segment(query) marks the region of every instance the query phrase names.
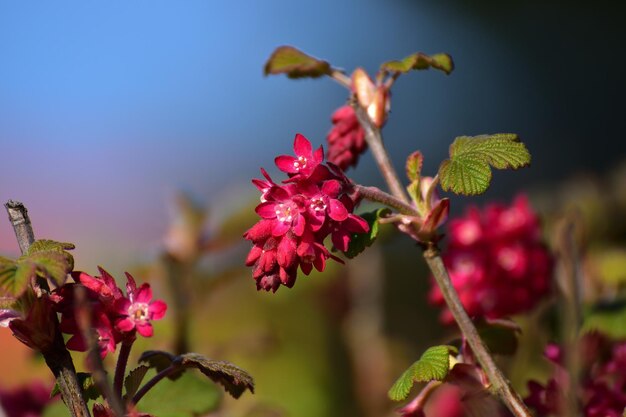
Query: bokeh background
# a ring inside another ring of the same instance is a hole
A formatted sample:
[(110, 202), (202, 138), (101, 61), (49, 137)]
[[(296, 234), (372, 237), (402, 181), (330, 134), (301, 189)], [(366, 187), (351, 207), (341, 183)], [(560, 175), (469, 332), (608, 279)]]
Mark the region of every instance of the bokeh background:
[[(512, 173), (498, 173), (486, 197), (454, 200), (453, 213), (460, 213), (466, 204), (498, 199), (506, 201), (520, 191), (534, 192), (550, 207), (547, 195), (569, 180), (570, 189), (593, 182), (595, 198), (610, 192), (599, 179), (611, 177), (626, 155), (623, 133), (626, 89), (623, 78), (626, 7), (621, 2), (461, 1), (243, 1), (30, 2), (0, 1), (0, 200), (17, 199), (28, 205), (37, 236), (76, 243), (76, 267), (92, 272), (101, 264), (118, 276), (125, 270), (143, 271), (167, 300), (167, 285), (159, 285), (165, 236), (181, 214), (175, 200), (182, 189), (209, 212), (205, 230), (209, 234), (228, 229), (239, 234), (255, 217), (231, 217), (258, 198), (249, 182), (261, 165), (271, 170), (274, 156), (289, 152), (296, 131), (321, 145), (330, 127), (330, 113), (346, 101), (346, 91), (329, 80), (289, 80), (284, 77), (263, 78), (262, 65), (275, 47), (290, 44), (349, 71), (360, 65), (373, 73), (381, 62), (421, 51), (427, 53), (446, 52), (453, 56), (457, 68), (449, 77), (433, 70), (403, 76), (394, 87), (391, 116), (384, 130), (388, 149), (400, 167), (406, 154), (420, 148), (426, 156), (425, 173), (434, 172), (455, 136), (502, 132), (518, 132), (533, 154), (532, 168)], [(235, 271), (243, 262), (246, 250), (229, 237), (227, 248), (198, 260), (195, 274), (206, 290), (193, 322), (193, 349), (243, 363), (258, 379), (258, 394), (243, 405), (226, 404), (232, 415), (265, 414), (308, 416), (362, 415), (368, 396), (355, 369), (355, 347), (369, 330), (383, 336), (394, 356), (414, 358), (426, 344), (444, 334), (432, 320), (434, 310), (424, 310), (427, 275), (418, 264), (414, 279), (398, 273), (391, 267), (413, 262), (417, 253), (408, 241), (390, 238), (387, 250), (371, 252), (368, 262), (299, 281), (294, 290), (281, 289), (275, 296), (256, 292), (248, 271)], [(350, 335), (346, 300), (355, 289), (335, 281), (359, 274), (359, 269), (381, 271), (388, 279), (374, 293), (372, 326), (364, 335)], [(369, 153), (351, 175), (359, 182), (382, 186)], [(18, 250), (9, 223), (0, 221), (0, 254), (15, 255)], [(0, 387), (25, 380), (33, 369), (0, 374)], [(2, 334), (2, 348), (23, 352)], [(163, 325), (164, 334), (175, 332), (171, 321)], [(370, 407), (392, 408), (387, 402)], [(228, 277), (210, 285), (215, 276)], [(379, 375), (382, 386), (389, 376)]]

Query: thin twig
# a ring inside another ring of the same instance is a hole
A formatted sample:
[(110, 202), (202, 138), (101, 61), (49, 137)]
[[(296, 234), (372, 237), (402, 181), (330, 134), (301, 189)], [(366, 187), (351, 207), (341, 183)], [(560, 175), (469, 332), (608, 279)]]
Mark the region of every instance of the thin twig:
[(115, 395), (119, 398), (123, 397), (122, 396), (122, 387), (124, 382), (125, 372), (132, 346), (135, 340), (133, 337), (132, 339), (128, 340), (123, 340), (120, 347), (120, 351), (118, 357), (115, 370), (113, 390)]
[(494, 360), (465, 310), (451, 281), (447, 270), (436, 246), (431, 245), (423, 254), (426, 261), (440, 289), (448, 307), (477, 360), (488, 377), (492, 389), (500, 398), (511, 412), (518, 417), (528, 417), (532, 416), (517, 392), (512, 388), (509, 382), (497, 366)]
[(416, 208), (402, 200), (383, 191), (376, 187), (354, 185), (354, 189), (360, 196), (369, 200), (381, 203), (389, 207), (397, 209), (400, 213), (412, 216), (419, 216), (419, 213)]
[(91, 317), (92, 313), (87, 298), (85, 288), (81, 285), (76, 285), (75, 290), (75, 301), (76, 299), (75, 314), (77, 323), (88, 346), (88, 352), (87, 363), (90, 369), (94, 382), (112, 410), (116, 417), (124, 417), (125, 410), (120, 396), (116, 395), (105, 371), (98, 344), (97, 337), (93, 330)]
[(179, 370), (178, 366), (171, 365), (160, 372), (142, 386), (135, 394), (132, 399), (132, 404), (134, 405), (138, 403), (148, 391), (152, 388), (159, 382), (166, 377), (171, 375)]
[[(478, 361), (487, 375), (494, 391), (516, 417), (528, 417), (532, 416), (517, 392), (514, 391), (509, 382), (500, 371), (493, 358), (484, 344), (471, 320), (465, 310), (452, 283), (447, 270), (444, 265), (437, 247), (433, 243), (424, 253), (424, 257), (444, 297), (445, 301), (461, 331), (474, 353)], [(387, 153), (383, 145), (382, 135), (379, 128), (374, 125), (363, 108), (357, 103), (352, 103), (358, 119), (365, 132), (365, 137), (382, 174), (392, 194), (399, 200), (409, 204), (409, 200), (390, 161)]]
[(581, 299), (582, 274), (581, 270), (579, 249), (576, 240), (577, 213), (571, 211), (561, 221), (556, 229), (556, 249), (558, 256), (557, 281), (563, 310), (562, 343), (568, 347), (565, 351), (565, 363), (570, 381), (570, 389), (565, 394), (563, 407), (566, 411), (565, 415), (580, 415), (581, 407), (578, 395), (581, 374), (579, 330), (582, 324)]
[(399, 177), (389, 158), (384, 146), (380, 129), (373, 124), (366, 111), (355, 100), (352, 104), (358, 120), (365, 132), (365, 139), (376, 161), (380, 171), (388, 185), (392, 194), (397, 198), (408, 203), (408, 198), (402, 185), (399, 180)]
[[(58, 319), (55, 314), (52, 320), (55, 327), (55, 338), (53, 346), (50, 350), (42, 353), (47, 365), (55, 377), (57, 383), (63, 399), (70, 412), (73, 417), (89, 417), (90, 414), (80, 386), (77, 377), (73, 361), (71, 356), (66, 348), (59, 326)], [(14, 229), (19, 246), (22, 254), (26, 252), (31, 244), (35, 241), (34, 234), (27, 210), (23, 203), (17, 201), (9, 200), (5, 205), (11, 223)]]
[(331, 72), (330, 77), (344, 87), (350, 90), (351, 90), (352, 81), (351, 78), (346, 75), (341, 71), (333, 68)]
[(11, 222), (22, 254), (26, 252), (29, 247), (35, 240), (32, 225), (28, 215), (28, 211), (24, 205), (21, 202), (10, 200), (4, 205), (8, 213), (10, 222)]

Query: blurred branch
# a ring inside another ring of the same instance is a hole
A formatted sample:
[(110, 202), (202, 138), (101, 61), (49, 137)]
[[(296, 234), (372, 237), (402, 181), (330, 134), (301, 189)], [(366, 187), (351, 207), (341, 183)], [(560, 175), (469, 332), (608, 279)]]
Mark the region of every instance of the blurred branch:
[(582, 323), (581, 303), (582, 271), (580, 260), (581, 256), (576, 237), (580, 226), (580, 214), (575, 211), (569, 211), (560, 221), (557, 225), (555, 233), (555, 246), (558, 257), (557, 280), (563, 311), (563, 322), (562, 331), (563, 345), (568, 347), (565, 351), (565, 362), (571, 384), (569, 390), (565, 393), (564, 404), (565, 415), (579, 415), (581, 410), (578, 394), (580, 383), (581, 371), (579, 333)]
[[(65, 346), (64, 340), (60, 330), (57, 316), (52, 317), (55, 328), (55, 336), (53, 347), (48, 351), (42, 353), (47, 365), (55, 377), (63, 399), (70, 412), (73, 417), (89, 417), (90, 415), (79, 384), (72, 358)], [(35, 240), (31, 222), (29, 218), (27, 210), (23, 203), (17, 201), (9, 200), (5, 205), (11, 223), (15, 232), (22, 254), (26, 252), (30, 246)]]

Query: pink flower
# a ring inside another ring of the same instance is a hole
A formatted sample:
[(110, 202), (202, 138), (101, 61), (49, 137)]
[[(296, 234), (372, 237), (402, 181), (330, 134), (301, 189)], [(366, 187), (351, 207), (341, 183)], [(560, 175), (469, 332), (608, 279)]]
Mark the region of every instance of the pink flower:
[[(580, 379), (581, 383), (579, 391), (575, 395), (580, 400), (584, 417), (621, 417), (626, 405), (626, 341), (612, 341), (598, 333), (586, 333), (581, 340), (581, 353), (580, 362), (582, 367)], [(554, 364), (554, 373), (545, 385), (532, 381), (528, 382), (529, 394), (524, 400), (526, 404), (535, 409), (538, 416), (542, 417), (563, 415), (562, 406), (564, 400), (563, 393), (570, 391), (569, 375), (561, 363), (562, 357), (562, 348), (557, 345), (549, 345), (546, 349), (546, 355)]]
[(244, 233), (244, 238), (251, 241), (253, 245), (246, 259), (246, 265), (253, 268), (253, 277), (257, 284), (257, 288), (275, 292), (282, 285), (290, 287), (295, 284), (298, 268), (307, 276), (314, 268), (322, 272), (328, 258), (343, 262), (331, 254), (323, 244), (327, 236), (332, 235), (332, 241), (336, 249), (346, 251), (354, 233), (366, 233), (370, 227), (365, 220), (352, 213), (355, 204), (350, 195), (353, 185), (337, 166), (323, 164), (322, 148), (314, 152), (309, 141), (301, 135), (297, 135), (294, 146), (297, 157), (283, 156), (276, 158), (276, 165), (290, 176), (279, 187), (263, 169), (264, 180), (256, 179), (252, 182), (261, 192), (261, 202), (255, 209), (261, 220)]
[[(510, 207), (492, 204), (482, 211), (472, 207), (464, 217), (451, 220), (449, 224), (450, 243), (448, 249), (442, 257), (448, 269), (454, 286), (468, 314), (475, 317), (499, 318), (528, 311), (534, 307), (541, 299), (549, 294), (553, 263), (551, 256), (540, 239), (541, 234), (538, 217), (531, 209), (525, 197), (519, 195)], [(432, 304), (444, 306), (444, 302), (438, 287), (433, 285), (429, 298)], [(453, 324), (453, 319), (446, 309), (442, 314), (441, 319), (444, 323)]]
[(116, 308), (120, 315), (120, 317), (115, 324), (116, 329), (123, 333), (131, 333), (136, 329), (139, 334), (145, 337), (151, 337), (153, 334), (153, 328), (151, 322), (163, 318), (167, 309), (167, 305), (161, 300), (152, 301), (152, 291), (149, 284), (145, 283), (138, 288), (133, 277), (128, 273), (126, 273), (127, 281), (127, 294), (128, 298), (119, 299), (116, 303)]
[(321, 146), (315, 151), (313, 151), (311, 144), (302, 134), (296, 134), (294, 142), (294, 151), (297, 156), (282, 155), (275, 158), (276, 166), (282, 171), (293, 176), (297, 176), (300, 178), (307, 178), (311, 176), (316, 168), (323, 160), (323, 149)]
[(35, 381), (26, 385), (11, 389), (0, 389), (0, 415), (2, 410), (6, 413), (6, 417), (37, 417), (41, 416), (46, 405), (56, 400), (49, 396), (52, 389), (52, 384), (45, 384), (39, 381)]
[(360, 156), (367, 148), (367, 144), (365, 140), (365, 133), (358, 121), (354, 110), (351, 106), (345, 105), (336, 110), (332, 116), (332, 120), (333, 126), (327, 136), (328, 149), (326, 157), (328, 161), (335, 164), (344, 170), (351, 166), (356, 166)]

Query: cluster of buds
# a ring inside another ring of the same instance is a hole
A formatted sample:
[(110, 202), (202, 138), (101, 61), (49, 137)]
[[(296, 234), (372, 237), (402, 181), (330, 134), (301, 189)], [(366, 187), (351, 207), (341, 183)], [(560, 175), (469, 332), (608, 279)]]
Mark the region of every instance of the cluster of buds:
[[(490, 205), (482, 212), (475, 208), (470, 209), (464, 218), (451, 220), (449, 226), (450, 245), (443, 258), (454, 286), (468, 314), (474, 317), (499, 318), (528, 311), (550, 292), (553, 261), (547, 249), (541, 241), (541, 233), (538, 217), (532, 210), (524, 196), (518, 196), (510, 207), (497, 204)], [(430, 293), (430, 301), (437, 305), (444, 305), (442, 294), (437, 286), (433, 286)], [(450, 312), (446, 310), (441, 317), (443, 323), (454, 323)]]
[(529, 396), (524, 400), (528, 405), (534, 408), (539, 416), (543, 417), (564, 415), (565, 395), (574, 395), (580, 402), (585, 417), (621, 417), (626, 406), (626, 341), (615, 342), (598, 333), (586, 333), (580, 341), (580, 361), (582, 370), (579, 391), (572, 390), (572, 382), (563, 364), (563, 348), (552, 343), (546, 347), (544, 354), (555, 366), (553, 376), (543, 385), (535, 381), (529, 381)]
[[(333, 126), (327, 137), (328, 148), (327, 155), (327, 160), (344, 170), (351, 166), (356, 166), (360, 156), (367, 148), (364, 131), (357, 118), (354, 108), (348, 104), (336, 110), (331, 117)], [(382, 78), (374, 83), (363, 69), (357, 68), (352, 75), (352, 84), (351, 88), (359, 104), (363, 108), (374, 125), (380, 128), (385, 124), (390, 107), (389, 92), (388, 86), (383, 83)]]
[(74, 271), (72, 276), (76, 283), (66, 284), (52, 293), (51, 297), (55, 303), (55, 310), (61, 313), (60, 327), (62, 332), (71, 335), (66, 344), (68, 349), (78, 351), (86, 351), (89, 347), (77, 317), (76, 311), (77, 307), (75, 286), (80, 284), (85, 287), (91, 326), (96, 334), (101, 356), (105, 357), (108, 352), (114, 352), (117, 344), (123, 341), (134, 341), (137, 333), (145, 337), (151, 337), (153, 333), (152, 321), (161, 319), (165, 314), (167, 307), (166, 303), (160, 300), (153, 300), (152, 291), (149, 284), (145, 283), (138, 287), (133, 277), (127, 273), (126, 296), (117, 285), (115, 280), (105, 269), (99, 268), (100, 276), (94, 277), (84, 272)]
[(261, 220), (244, 233), (244, 237), (252, 242), (253, 246), (246, 260), (246, 265), (253, 267), (253, 276), (257, 283), (257, 289), (277, 291), (281, 284), (291, 288), (295, 283), (298, 267), (307, 276), (314, 268), (322, 272), (328, 258), (343, 262), (324, 247), (324, 240), (330, 235), (334, 247), (340, 251), (346, 251), (353, 233), (366, 233), (369, 229), (367, 221), (352, 213), (357, 200), (352, 194), (352, 184), (338, 167), (331, 163), (323, 164), (324, 156), (322, 147), (315, 150), (304, 136), (299, 134), (295, 136), (294, 146), (295, 156), (281, 155), (275, 159), (276, 167), (290, 177), (280, 185), (274, 182), (265, 170), (261, 169), (264, 179), (254, 179), (253, 183), (261, 193), (261, 202), (255, 209)]

